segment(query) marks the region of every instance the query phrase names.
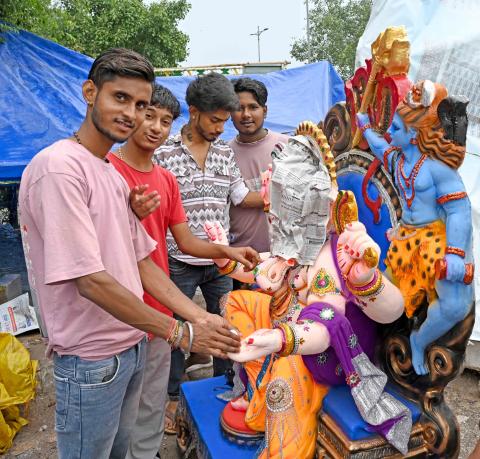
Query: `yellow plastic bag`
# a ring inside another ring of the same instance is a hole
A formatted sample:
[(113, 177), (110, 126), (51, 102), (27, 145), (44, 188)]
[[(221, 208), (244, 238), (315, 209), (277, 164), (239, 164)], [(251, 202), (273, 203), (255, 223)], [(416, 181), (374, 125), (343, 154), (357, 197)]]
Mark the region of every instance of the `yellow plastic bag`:
[(4, 453), (11, 447), (14, 437), (21, 427), (27, 424), (27, 420), (21, 417), (18, 405), (24, 404), (28, 402), (35, 396), (37, 361), (31, 361), (29, 353), (20, 341), (8, 333), (0, 333), (0, 454)]

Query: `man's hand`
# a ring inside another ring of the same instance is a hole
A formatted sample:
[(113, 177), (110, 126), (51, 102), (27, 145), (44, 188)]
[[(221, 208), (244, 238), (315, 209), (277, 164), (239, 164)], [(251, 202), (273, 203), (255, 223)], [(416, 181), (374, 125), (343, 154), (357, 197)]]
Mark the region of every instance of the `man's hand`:
[(459, 256), (455, 254), (446, 254), (445, 258), (447, 265), (446, 280), (454, 282), (463, 282), (465, 274), (465, 263), (463, 259)]
[(216, 357), (223, 358), (227, 358), (227, 353), (235, 353), (239, 351), (240, 347), (240, 337), (237, 331), (232, 328), (225, 319), (218, 315), (213, 314), (209, 314), (196, 320), (192, 323), (194, 334), (192, 347), (191, 351), (194, 352), (210, 354)]
[(134, 213), (135, 213), (140, 220), (146, 217), (156, 210), (160, 205), (160, 196), (157, 190), (150, 193), (146, 194), (145, 193), (148, 188), (148, 184), (143, 185), (138, 185), (133, 188), (130, 193), (130, 204)]
[(244, 265), (244, 271), (251, 271), (261, 260), (259, 255), (255, 250), (250, 247), (229, 247), (226, 232), (220, 222), (216, 221), (214, 222), (206, 221), (204, 225), (204, 230), (211, 242), (216, 244), (225, 246), (225, 259), (217, 259), (213, 261), (220, 267), (225, 266), (229, 260), (234, 260)]
[(250, 271), (256, 267), (261, 261), (260, 256), (257, 251), (250, 247), (231, 247), (227, 246), (225, 249), (227, 256), (230, 260), (235, 260), (240, 263), (244, 265), (244, 271)]

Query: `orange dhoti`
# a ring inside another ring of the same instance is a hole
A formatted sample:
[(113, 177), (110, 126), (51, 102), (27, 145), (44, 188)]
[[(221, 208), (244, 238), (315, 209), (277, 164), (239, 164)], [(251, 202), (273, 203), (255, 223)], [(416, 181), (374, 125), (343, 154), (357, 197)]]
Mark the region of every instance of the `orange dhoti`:
[[(253, 430), (265, 433), (265, 448), (259, 457), (275, 459), (280, 458), (289, 459), (302, 458), (306, 459), (314, 457), (317, 428), (316, 416), (320, 408), (324, 397), (328, 391), (328, 387), (315, 382), (299, 354), (286, 357), (272, 356), (245, 363), (244, 367), (248, 378), (248, 387), (249, 403), (245, 418), (246, 425)], [(270, 307), (271, 297), (263, 293), (237, 289), (229, 294), (225, 306), (225, 318), (241, 332), (243, 338), (257, 330), (273, 328)]]
[(385, 263), (391, 270), (396, 285), (401, 291), (404, 298), (406, 316), (411, 317), (426, 298), (430, 305), (437, 297), (435, 286), (435, 271), (434, 266), (436, 261), (444, 257), (446, 245), (446, 233), (445, 224), (441, 221), (435, 221), (422, 227), (416, 227), (405, 225), (400, 225), (392, 239)]

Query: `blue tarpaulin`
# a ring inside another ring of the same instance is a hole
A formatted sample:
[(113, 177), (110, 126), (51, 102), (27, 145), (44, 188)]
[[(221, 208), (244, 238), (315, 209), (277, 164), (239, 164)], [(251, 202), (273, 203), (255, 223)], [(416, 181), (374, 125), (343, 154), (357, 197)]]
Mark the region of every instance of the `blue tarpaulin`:
[[(0, 180), (18, 180), (24, 168), (35, 154), (56, 140), (70, 136), (79, 126), (85, 114), (86, 106), (81, 94), (81, 86), (87, 75), (93, 59), (30, 33), (22, 31), (18, 33), (3, 33), (4, 42), (0, 44)], [(343, 82), (329, 62), (324, 61), (300, 67), (261, 75), (249, 75), (264, 82), (269, 92), (266, 127), (281, 132), (292, 132), (302, 120), (311, 120), (317, 122), (323, 118), (331, 106), (344, 98)], [(170, 89), (181, 102), (181, 115), (172, 129), (172, 133), (176, 132), (189, 116), (184, 98), (187, 85), (195, 77), (163, 77), (156, 80)], [(230, 121), (226, 126), (223, 138), (230, 139), (236, 132)]]

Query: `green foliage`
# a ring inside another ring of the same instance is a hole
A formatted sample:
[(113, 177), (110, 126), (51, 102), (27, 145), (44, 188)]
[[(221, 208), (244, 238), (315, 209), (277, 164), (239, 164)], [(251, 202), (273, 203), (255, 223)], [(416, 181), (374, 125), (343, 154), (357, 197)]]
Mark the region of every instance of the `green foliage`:
[(313, 7), (310, 11), (309, 17), (310, 23), (310, 56), (306, 39), (300, 39), (294, 42), (291, 49), (291, 55), (298, 60), (303, 61), (329, 60), (345, 80), (353, 75), (356, 48), (358, 41), (364, 30), (369, 18), (372, 0), (313, 0)]
[(48, 31), (49, 37), (57, 30), (56, 11), (51, 8), (51, 0), (0, 0), (0, 20), (7, 22), (10, 25), (0, 24), (0, 32), (4, 30), (13, 30), (17, 27), (45, 36), (44, 31)]
[(191, 7), (187, 0), (160, 0), (145, 4), (143, 0), (3, 0), (0, 9), (0, 18), (14, 25), (55, 41), (69, 48), (94, 57), (110, 47), (124, 47), (136, 50), (150, 59), (155, 67), (171, 67), (184, 60), (187, 56), (188, 36), (178, 29), (178, 22), (184, 18)]

